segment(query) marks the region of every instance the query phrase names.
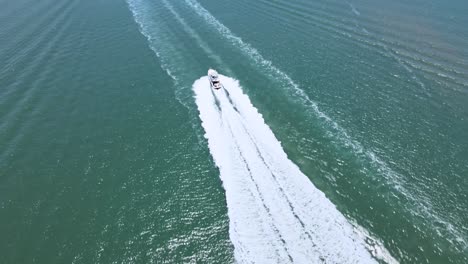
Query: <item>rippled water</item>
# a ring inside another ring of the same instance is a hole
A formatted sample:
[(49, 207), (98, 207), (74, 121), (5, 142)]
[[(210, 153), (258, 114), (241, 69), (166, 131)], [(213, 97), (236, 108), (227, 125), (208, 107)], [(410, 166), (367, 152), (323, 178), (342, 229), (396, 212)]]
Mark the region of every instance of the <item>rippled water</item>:
[[(370, 1), (214, 1), (210, 0), (42, 1), (21, 0), (0, 2), (0, 187), (0, 263), (90, 263), (273, 262), (371, 262), (376, 261), (410, 263), (466, 263), (468, 259), (468, 178), (468, 35), (467, 4), (462, 1), (398, 2)], [(211, 93), (204, 75), (210, 66), (222, 73), (227, 93)]]

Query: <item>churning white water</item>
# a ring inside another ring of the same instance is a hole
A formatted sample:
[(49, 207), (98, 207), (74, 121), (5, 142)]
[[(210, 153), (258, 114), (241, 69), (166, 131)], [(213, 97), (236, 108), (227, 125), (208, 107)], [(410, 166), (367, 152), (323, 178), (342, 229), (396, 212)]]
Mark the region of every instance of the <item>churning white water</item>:
[(212, 156), (220, 171), (220, 176), (226, 191), (228, 210), (230, 221), (230, 236), (235, 248), (235, 257), (238, 262), (271, 263), (317, 263), (322, 261), (336, 263), (373, 263), (378, 258), (388, 262), (396, 262), (384, 248), (359, 227), (351, 224), (321, 192), (311, 182), (287, 156), (281, 145), (247, 96), (243, 93), (238, 81), (225, 76), (219, 76), (225, 88), (215, 91), (210, 88), (207, 77), (203, 77), (193, 83), (193, 87), (200, 116)]

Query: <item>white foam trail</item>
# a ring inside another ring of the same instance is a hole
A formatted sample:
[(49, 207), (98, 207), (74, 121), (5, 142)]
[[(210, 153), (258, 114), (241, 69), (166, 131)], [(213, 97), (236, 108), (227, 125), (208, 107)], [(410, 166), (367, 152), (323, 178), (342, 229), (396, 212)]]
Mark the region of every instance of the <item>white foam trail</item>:
[(197, 104), (210, 151), (216, 164), (219, 168), (221, 177), (226, 193), (230, 223), (230, 236), (235, 248), (235, 259), (241, 263), (316, 263), (321, 261), (336, 263), (377, 263), (372, 255), (390, 263), (397, 263), (384, 248), (361, 229), (353, 226), (336, 208), (287, 157), (279, 142), (249, 99), (242, 91), (237, 81), (221, 75), (220, 78), (226, 90), (211, 91), (207, 77), (202, 77), (193, 84)]

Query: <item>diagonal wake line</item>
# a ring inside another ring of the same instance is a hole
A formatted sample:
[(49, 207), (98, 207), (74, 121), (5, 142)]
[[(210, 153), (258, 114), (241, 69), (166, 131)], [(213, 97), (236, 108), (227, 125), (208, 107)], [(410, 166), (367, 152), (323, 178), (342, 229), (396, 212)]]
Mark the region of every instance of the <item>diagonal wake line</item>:
[(176, 12), (171, 4), (166, 0), (162, 0), (163, 3), (166, 8), (171, 12), (178, 22), (182, 25), (184, 29), (189, 35), (193, 37), (198, 44), (204, 51), (207, 55), (218, 63), (218, 65), (222, 65), (224, 64), (220, 57), (216, 54), (213, 51), (205, 41), (201, 38), (199, 34), (194, 31), (193, 28), (189, 26), (181, 16)]

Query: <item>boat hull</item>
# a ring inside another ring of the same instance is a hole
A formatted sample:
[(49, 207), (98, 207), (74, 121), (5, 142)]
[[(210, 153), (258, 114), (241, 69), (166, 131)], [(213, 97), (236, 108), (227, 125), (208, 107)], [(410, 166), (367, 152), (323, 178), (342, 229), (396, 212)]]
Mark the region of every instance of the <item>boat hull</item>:
[(218, 73), (214, 70), (210, 69), (209, 71), (208, 69), (208, 77), (210, 85), (211, 88), (217, 90), (221, 89), (223, 87), (219, 80)]

